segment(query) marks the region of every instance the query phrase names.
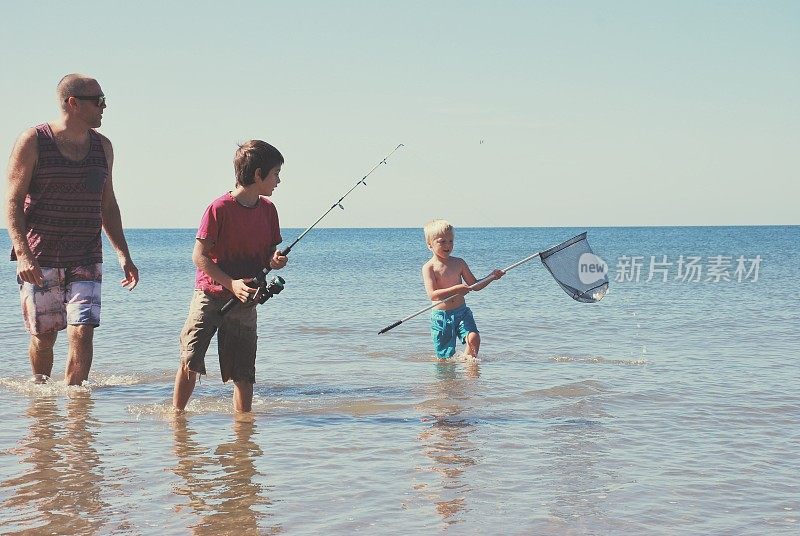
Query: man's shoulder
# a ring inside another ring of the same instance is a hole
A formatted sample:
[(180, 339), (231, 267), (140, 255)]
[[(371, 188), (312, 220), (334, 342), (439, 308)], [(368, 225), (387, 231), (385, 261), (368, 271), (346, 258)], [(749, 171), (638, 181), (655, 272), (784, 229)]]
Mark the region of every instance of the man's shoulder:
[(12, 155), (12, 162), (16, 159), (21, 159), (24, 161), (34, 163), (37, 157), (39, 144), (38, 143), (38, 136), (36, 127), (31, 127), (22, 132), (17, 138)]
[(97, 129), (89, 129), (93, 132), (98, 136), (101, 142), (105, 145), (111, 146), (112, 144), (109, 138), (104, 135), (96, 130)]
[(36, 144), (38, 139), (38, 126), (36, 127), (31, 127), (26, 129), (18, 136), (17, 141), (18, 144), (23, 145)]

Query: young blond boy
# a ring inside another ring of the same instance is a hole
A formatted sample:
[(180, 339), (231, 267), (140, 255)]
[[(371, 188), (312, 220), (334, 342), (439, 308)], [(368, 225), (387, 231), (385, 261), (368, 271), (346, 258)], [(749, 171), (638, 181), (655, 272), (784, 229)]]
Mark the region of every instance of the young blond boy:
[(467, 346), (465, 354), (477, 358), (480, 346), (480, 336), (471, 310), (466, 305), (464, 296), (472, 290), (477, 291), (486, 287), (489, 283), (502, 277), (505, 272), (498, 269), (493, 270), (492, 274), (479, 283), (464, 260), (460, 258), (451, 256), (454, 244), (454, 229), (451, 224), (444, 220), (433, 220), (424, 225), (424, 232), (427, 245), (434, 255), (422, 266), (422, 276), (427, 294), (432, 301), (440, 301), (453, 296), (444, 303), (437, 305), (431, 313), (431, 332), (435, 350), (439, 358), (449, 358), (455, 354), (456, 337)]

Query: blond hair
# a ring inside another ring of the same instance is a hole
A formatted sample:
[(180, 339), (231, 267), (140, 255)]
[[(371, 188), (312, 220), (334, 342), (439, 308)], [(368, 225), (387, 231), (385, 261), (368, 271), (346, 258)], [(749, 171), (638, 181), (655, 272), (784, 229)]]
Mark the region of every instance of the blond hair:
[(426, 244), (430, 245), (434, 239), (449, 233), (454, 233), (454, 228), (450, 223), (442, 219), (435, 219), (426, 223), (423, 228), (426, 241)]

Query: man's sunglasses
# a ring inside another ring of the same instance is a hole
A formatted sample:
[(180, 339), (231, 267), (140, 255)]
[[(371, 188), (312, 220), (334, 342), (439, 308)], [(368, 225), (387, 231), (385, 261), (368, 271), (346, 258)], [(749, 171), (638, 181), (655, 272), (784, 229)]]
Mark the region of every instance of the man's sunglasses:
[(106, 99), (105, 95), (81, 96), (73, 95), (72, 97), (79, 100), (94, 101), (95, 106), (101, 107), (106, 104)]

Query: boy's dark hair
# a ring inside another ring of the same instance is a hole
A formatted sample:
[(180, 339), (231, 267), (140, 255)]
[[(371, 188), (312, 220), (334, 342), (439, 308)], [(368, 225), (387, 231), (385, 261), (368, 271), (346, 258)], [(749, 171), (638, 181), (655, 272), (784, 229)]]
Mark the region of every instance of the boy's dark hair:
[(246, 186), (254, 183), (256, 170), (261, 169), (261, 175), (266, 176), (270, 170), (284, 163), (284, 159), (282, 155), (275, 147), (261, 140), (250, 140), (240, 145), (235, 155), (234, 164), (236, 180), (239, 185)]

